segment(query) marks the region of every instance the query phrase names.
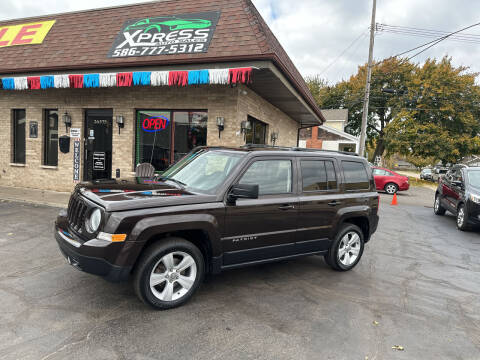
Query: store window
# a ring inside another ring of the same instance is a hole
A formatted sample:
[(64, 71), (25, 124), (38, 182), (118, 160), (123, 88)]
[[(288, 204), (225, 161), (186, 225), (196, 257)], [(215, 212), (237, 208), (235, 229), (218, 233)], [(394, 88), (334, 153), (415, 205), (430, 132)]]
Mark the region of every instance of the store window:
[(48, 109), (44, 111), (44, 155), (43, 164), (49, 166), (58, 166), (58, 113), (57, 109)]
[(26, 114), (25, 109), (14, 109), (12, 112), (12, 129), (13, 136), (12, 163), (25, 164), (26, 140)]
[(246, 144), (266, 144), (267, 124), (260, 121), (250, 116), (247, 118), (251, 125), (251, 129), (246, 131), (245, 136)]
[(208, 116), (207, 112), (174, 112), (174, 122), (175, 126), (174, 135), (174, 162), (176, 162), (197, 146), (206, 145), (207, 141), (207, 124)]
[(163, 171), (173, 163), (177, 161), (194, 148), (198, 146), (206, 146), (208, 113), (205, 111), (182, 111), (160, 110), (138, 110), (137, 114), (136, 137), (136, 164), (147, 162), (152, 164), (157, 172)]

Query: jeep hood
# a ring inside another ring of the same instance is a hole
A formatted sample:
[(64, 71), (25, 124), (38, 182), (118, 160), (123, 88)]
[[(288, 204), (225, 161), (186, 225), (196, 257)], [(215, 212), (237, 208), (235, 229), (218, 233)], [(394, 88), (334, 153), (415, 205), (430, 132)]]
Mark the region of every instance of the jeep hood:
[(216, 202), (216, 195), (194, 193), (182, 188), (180, 185), (170, 181), (162, 181), (151, 178), (130, 178), (126, 179), (98, 180), (91, 182), (84, 182), (80, 183), (76, 186), (75, 190), (90, 200), (102, 206), (108, 211), (116, 211), (156, 207), (181, 205)]

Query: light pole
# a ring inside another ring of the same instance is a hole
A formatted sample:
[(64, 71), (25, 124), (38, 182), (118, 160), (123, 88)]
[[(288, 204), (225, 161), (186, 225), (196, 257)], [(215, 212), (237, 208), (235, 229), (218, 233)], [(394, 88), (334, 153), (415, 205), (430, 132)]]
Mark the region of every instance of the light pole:
[(368, 115), (369, 101), (371, 79), (371, 73), (373, 57), (374, 38), (375, 28), (376, 4), (376, 0), (373, 0), (372, 14), (371, 21), (370, 34), (369, 55), (368, 59), (367, 72), (365, 94), (363, 108), (361, 129), (360, 142), (358, 154), (363, 157), (365, 153), (366, 133)]

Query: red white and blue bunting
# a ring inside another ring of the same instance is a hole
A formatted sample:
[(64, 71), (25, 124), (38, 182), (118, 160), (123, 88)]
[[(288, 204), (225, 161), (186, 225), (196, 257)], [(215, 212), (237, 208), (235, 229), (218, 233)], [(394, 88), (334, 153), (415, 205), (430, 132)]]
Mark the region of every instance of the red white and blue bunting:
[(232, 69), (216, 69), (181, 71), (151, 71), (112, 73), (67, 74), (24, 77), (5, 77), (0, 79), (0, 89), (9, 90), (28, 90), (58, 88), (96, 88), (119, 87), (146, 86), (178, 86), (182, 87), (190, 85), (221, 85), (248, 84), (252, 82), (252, 68), (234, 68)]

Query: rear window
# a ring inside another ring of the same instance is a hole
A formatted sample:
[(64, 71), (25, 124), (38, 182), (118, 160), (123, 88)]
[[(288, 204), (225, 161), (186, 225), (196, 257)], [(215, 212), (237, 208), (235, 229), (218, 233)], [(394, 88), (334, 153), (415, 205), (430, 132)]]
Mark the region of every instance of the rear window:
[(322, 191), (336, 189), (337, 187), (337, 182), (335, 170), (334, 165), (332, 161), (314, 160), (301, 160), (301, 166), (303, 190), (304, 192), (315, 191)]
[(365, 190), (370, 188), (370, 184), (367, 172), (363, 163), (359, 162), (351, 161), (342, 161), (342, 166), (344, 174), (345, 182), (345, 190)]

